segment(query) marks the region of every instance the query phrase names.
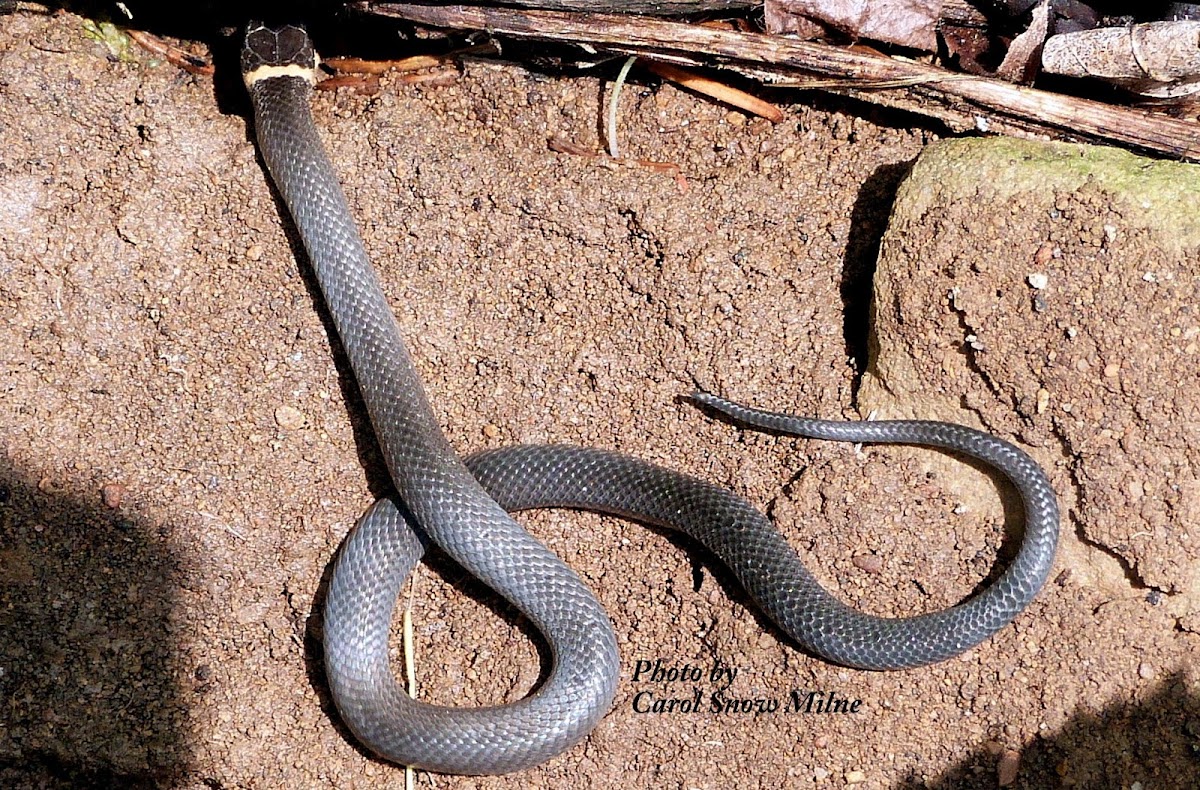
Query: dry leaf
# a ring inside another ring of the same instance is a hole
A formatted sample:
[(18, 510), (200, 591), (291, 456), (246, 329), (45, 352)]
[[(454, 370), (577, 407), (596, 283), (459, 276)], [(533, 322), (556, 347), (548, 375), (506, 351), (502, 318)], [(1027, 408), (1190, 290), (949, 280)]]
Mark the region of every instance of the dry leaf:
[(944, 0), (764, 0), (768, 31), (772, 33), (790, 32), (773, 26), (772, 21), (787, 27), (789, 16), (819, 22), (857, 39), (867, 39), (895, 44), (925, 51), (934, 51), (937, 46), (936, 30)]
[(804, 16), (798, 15), (785, 8), (786, 0), (765, 0), (763, 8), (764, 14), (764, 26), (767, 32), (778, 35), (789, 35), (804, 40), (817, 40), (825, 38), (829, 35), (830, 30), (817, 22)]

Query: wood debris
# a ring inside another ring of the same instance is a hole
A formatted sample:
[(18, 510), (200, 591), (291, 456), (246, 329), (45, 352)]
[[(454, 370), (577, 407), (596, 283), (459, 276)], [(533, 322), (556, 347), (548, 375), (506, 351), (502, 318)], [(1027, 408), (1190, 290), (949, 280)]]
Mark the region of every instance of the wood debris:
[(1119, 84), (1135, 92), (1154, 97), (1173, 97), (1193, 94), (1200, 91), (1200, 21), (1183, 20), (1139, 24), (1126, 27), (1108, 27), (1053, 36), (1046, 42), (1042, 57), (1042, 68), (1049, 73), (1077, 77), (1096, 77)]
[(1014, 39), (996, 73), (1001, 78), (1011, 82), (1031, 84), (1036, 76), (1039, 57), (1049, 31), (1050, 13), (1050, 0), (1041, 0), (1033, 10), (1030, 26)]
[(768, 85), (826, 90), (869, 102), (937, 118), (955, 130), (977, 130), (1022, 136), (1053, 137), (1118, 146), (1200, 162), (1200, 124), (1162, 114), (1024, 87), (989, 77), (952, 72), (938, 66), (861, 47), (835, 46), (767, 34), (715, 28), (648, 17), (568, 13), (479, 6), (431, 6), (408, 3), (360, 2), (353, 5), (364, 12), (436, 28), (489, 31), (490, 35), (529, 41), (568, 43), (622, 55), (634, 55), (686, 67), (724, 69)]

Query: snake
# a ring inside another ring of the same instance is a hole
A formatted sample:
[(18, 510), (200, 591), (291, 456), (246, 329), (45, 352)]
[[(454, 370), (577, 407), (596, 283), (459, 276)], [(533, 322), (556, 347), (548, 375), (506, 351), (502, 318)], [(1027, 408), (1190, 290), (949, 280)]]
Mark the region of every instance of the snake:
[[(303, 25), (248, 24), (240, 63), (251, 101), (259, 154), (296, 227), (381, 448), (395, 491), (372, 505), (348, 534), (336, 557), (323, 608), (324, 670), (339, 716), (359, 742), (387, 761), (445, 774), (498, 774), (522, 770), (551, 759), (584, 739), (613, 705), (621, 667), (614, 628), (600, 602), (573, 570), (514, 520), (509, 512), (533, 508), (568, 507), (607, 513), (686, 534), (719, 558), (772, 621), (803, 650), (835, 664), (870, 670), (906, 669), (952, 658), (990, 637), (1025, 609), (1042, 587), (1054, 562), (1059, 526), (1058, 504), (1048, 475), (1027, 452), (990, 434), (953, 423), (917, 420), (843, 421), (805, 418), (748, 408), (706, 392), (691, 396), (697, 406), (751, 429), (833, 441), (924, 445), (976, 459), (1011, 481), (1023, 504), (1024, 532), (1017, 554), (998, 578), (975, 595), (948, 609), (904, 618), (875, 617), (853, 609), (824, 589), (776, 527), (747, 500), (716, 485), (624, 455), (587, 447), (526, 445), (489, 450), (461, 460), (440, 427), (324, 148), (309, 105), (319, 60)], [(390, 631), (401, 590), (430, 542), (517, 609), (547, 642), (551, 656), (544, 680), (528, 696), (507, 704), (471, 708), (431, 704), (410, 697), (394, 676), (387, 651)]]

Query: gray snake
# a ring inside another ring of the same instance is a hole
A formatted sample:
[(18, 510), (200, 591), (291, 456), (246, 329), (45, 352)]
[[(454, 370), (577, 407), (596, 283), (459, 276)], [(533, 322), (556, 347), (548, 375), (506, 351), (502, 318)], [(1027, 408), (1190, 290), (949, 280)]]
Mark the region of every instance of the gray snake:
[[(842, 422), (800, 418), (748, 409), (708, 394), (694, 395), (695, 401), (749, 427), (835, 441), (916, 444), (946, 449), (978, 459), (1003, 473), (1019, 491), (1025, 514), (1025, 534), (1017, 556), (999, 579), (975, 597), (943, 611), (902, 619), (879, 618), (855, 611), (824, 590), (769, 521), (743, 499), (711, 484), (627, 457), (599, 450), (557, 446), (522, 446), (489, 451), (461, 461), (439, 428), (310, 115), (309, 100), (317, 59), (304, 29), (294, 26), (277, 28), (251, 23), (242, 56), (242, 67), (253, 105), (259, 151), (296, 225), (366, 405), (397, 494), (371, 507), (348, 537), (336, 561), (324, 611), (325, 667), (333, 698), (344, 721), (363, 744), (389, 760), (444, 773), (490, 774), (516, 771), (544, 761), (582, 740), (608, 711), (617, 689), (619, 661), (613, 627), (597, 599), (562, 561), (511, 519), (509, 510), (558, 506), (598, 510), (687, 533), (720, 557), (763, 610), (799, 645), (826, 660), (864, 669), (900, 669), (944, 660), (980, 643), (1018, 615), (1042, 587), (1053, 562), (1058, 533), (1058, 505), (1046, 474), (1025, 452), (988, 434), (954, 424), (925, 421)], [(521, 611), (551, 646), (551, 669), (533, 694), (509, 705), (458, 709), (414, 701), (395, 681), (388, 660), (388, 637), (397, 597), (424, 549), (418, 531)]]

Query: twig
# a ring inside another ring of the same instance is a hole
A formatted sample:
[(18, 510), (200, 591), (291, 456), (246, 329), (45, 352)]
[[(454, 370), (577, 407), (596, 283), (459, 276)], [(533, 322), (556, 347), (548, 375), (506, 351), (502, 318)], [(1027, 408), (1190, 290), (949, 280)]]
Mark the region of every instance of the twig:
[(783, 122), (784, 113), (773, 104), (726, 84), (671, 64), (655, 61), (648, 61), (647, 68), (662, 78), (675, 82), (687, 88), (775, 123)]
[(324, 59), (322, 63), (335, 71), (342, 73), (367, 74), (379, 75), (391, 70), (402, 72), (409, 72), (435, 68), (451, 63), (450, 58), (425, 55), (417, 55), (405, 58), (393, 60), (370, 60), (361, 58), (343, 57)]
[(321, 61), (324, 65), (339, 73), (374, 74), (378, 75), (390, 71), (405, 73), (433, 70), (443, 68), (454, 68), (464, 56), (484, 56), (500, 54), (493, 42), (481, 44), (460, 48), (450, 52), (438, 55), (417, 55), (398, 59), (378, 60), (350, 57), (334, 57)]
[(656, 161), (643, 159), (614, 159), (610, 157), (606, 157), (595, 151), (566, 139), (554, 135), (546, 141), (548, 148), (555, 152), (597, 160), (597, 163), (610, 169), (625, 165), (640, 167), (674, 176), (680, 184), (682, 191), (687, 192), (686, 181), (683, 177), (681, 169), (677, 163)]
[(143, 31), (130, 28), (125, 31), (129, 38), (146, 50), (162, 57), (175, 66), (193, 74), (202, 75), (212, 75), (216, 72), (213, 65), (201, 58), (172, 45), (153, 35)]
[(360, 74), (340, 73), (321, 80), (314, 86), (318, 89), (325, 91), (337, 90), (343, 88), (351, 88), (354, 92), (364, 95), (376, 95), (380, 88), (380, 80), (378, 75), (370, 73)]

